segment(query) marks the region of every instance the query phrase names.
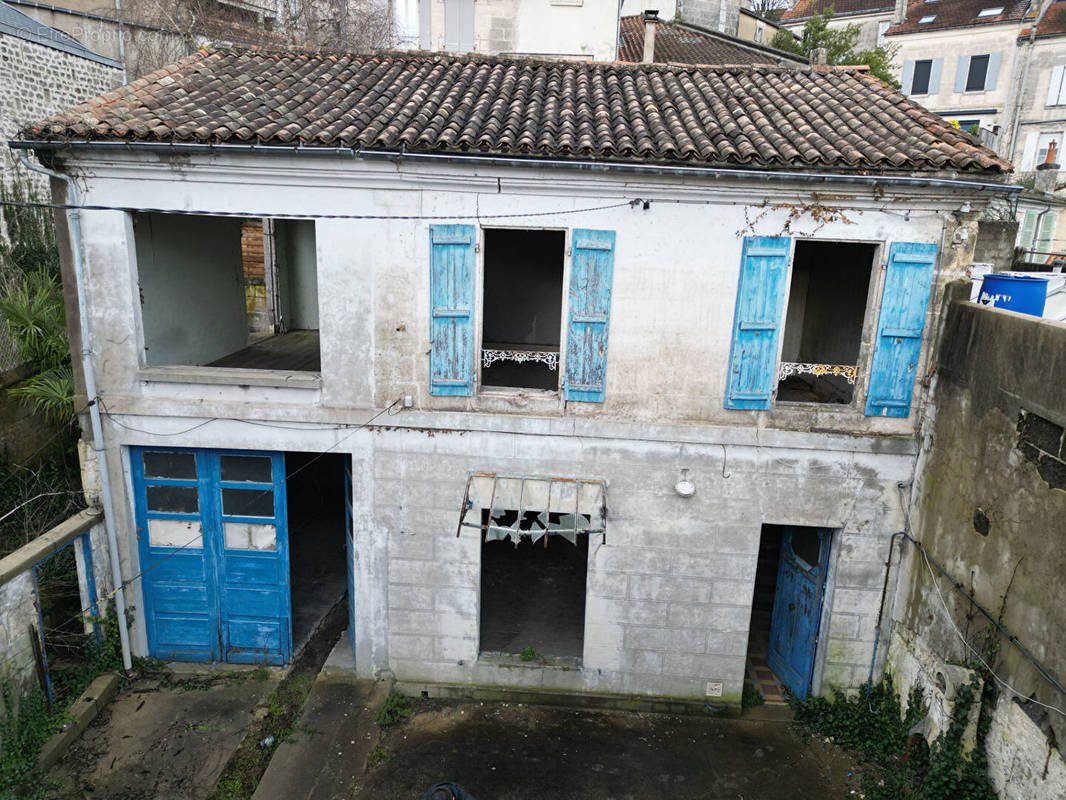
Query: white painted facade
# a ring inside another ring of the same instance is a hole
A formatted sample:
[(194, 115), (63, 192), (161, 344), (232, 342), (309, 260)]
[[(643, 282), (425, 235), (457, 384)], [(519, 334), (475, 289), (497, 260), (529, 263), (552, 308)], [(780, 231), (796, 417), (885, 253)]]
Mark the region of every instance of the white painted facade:
[[(387, 669), (402, 680), (701, 699), (708, 681), (721, 681), (726, 704), (740, 701), (761, 525), (767, 523), (824, 526), (835, 530), (812, 687), (861, 684), (870, 669), (889, 535), (904, 525), (897, 486), (910, 481), (917, 449), (913, 433), (925, 396), (920, 369), (909, 419), (865, 418), (865, 385), (884, 270), (874, 269), (864, 327), (857, 397), (851, 406), (781, 403), (766, 412), (727, 410), (723, 403), (743, 236), (783, 234), (884, 245), (895, 240), (934, 243), (942, 248), (935, 297), (929, 305), (921, 363), (926, 364), (942, 287), (968, 266), (975, 224), (980, 195), (963, 190), (839, 188), (844, 205), (818, 221), (795, 209), (812, 198), (809, 184), (745, 182), (490, 166), (235, 154), (172, 157), (83, 151), (65, 161), (64, 169), (77, 176), (84, 203), (282, 217), (293, 214), (410, 215), (420, 220), (316, 220), (321, 372), (283, 374), (204, 367), (147, 367), (132, 220), (124, 211), (86, 211), (82, 213), (91, 342), (100, 388), (124, 576), (139, 572), (128, 448), (134, 445), (347, 453), (352, 458), (356, 670), (366, 677)], [(605, 403), (564, 402), (557, 391), (496, 390), (449, 398), (428, 395), (429, 224), (468, 214), (481, 231), (488, 227), (613, 229), (616, 241)], [(578, 669), (502, 664), (479, 656), (480, 541), (476, 531), (456, 532), (467, 476), (473, 470), (600, 479), (607, 482), (607, 534), (590, 536), (583, 655)], [(697, 488), (693, 498), (678, 497), (673, 488), (683, 467)], [(135, 652), (147, 652), (143, 616), (134, 612)], [(144, 607), (137, 580), (128, 592), (131, 606)], [(408, 394), (414, 407), (380, 413)], [(651, 203), (593, 211), (639, 198)]]
[(431, 51), (501, 55), (545, 56), (578, 60), (615, 61), (617, 52), (618, 26), (618, 3), (599, 0), (464, 0), (421, 0), (419, 11), (419, 47)]

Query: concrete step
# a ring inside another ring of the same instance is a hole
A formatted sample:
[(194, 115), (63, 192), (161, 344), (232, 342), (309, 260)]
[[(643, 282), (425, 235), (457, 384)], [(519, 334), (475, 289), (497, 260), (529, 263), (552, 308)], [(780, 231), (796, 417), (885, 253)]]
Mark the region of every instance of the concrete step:
[(352, 661), (349, 640), (345, 632), (314, 683), (295, 726), (295, 732), (278, 746), (251, 800), (347, 800), (352, 782), (364, 772), (367, 758), (379, 743), (379, 729), (376, 723), (377, 711), (391, 688), (391, 682), (357, 679), (352, 667), (344, 668)]

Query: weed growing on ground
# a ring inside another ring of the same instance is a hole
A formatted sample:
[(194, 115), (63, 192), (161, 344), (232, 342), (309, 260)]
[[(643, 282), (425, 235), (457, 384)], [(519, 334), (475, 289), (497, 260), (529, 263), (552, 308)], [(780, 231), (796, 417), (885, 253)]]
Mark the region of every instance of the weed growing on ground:
[(379, 728), (386, 729), (392, 726), (411, 713), (407, 698), (392, 689), (387, 697), (378, 712), (376, 719)]
[(520, 660), (524, 662), (531, 662), (538, 658), (538, 652), (531, 646), (523, 648), (519, 655)]
[(386, 750), (382, 747), (378, 746), (370, 754), (367, 759), (367, 765), (368, 769), (372, 769), (379, 764), (388, 760), (389, 756)]
[(821, 734), (839, 746), (857, 753), (873, 767), (863, 776), (862, 793), (870, 800), (897, 800), (902, 797), (917, 800), (994, 800), (996, 795), (988, 778), (984, 740), (987, 733), (989, 715), (983, 701), (979, 714), (976, 748), (967, 756), (963, 754), (963, 740), (976, 690), (971, 683), (960, 687), (955, 696), (955, 710), (947, 730), (930, 745), (922, 735), (910, 733), (928, 714), (921, 687), (911, 688), (906, 714), (890, 677), (886, 675), (881, 684), (861, 686), (857, 696), (849, 699), (842, 690), (834, 690), (832, 699), (814, 697), (803, 700), (790, 697), (797, 725), (808, 735)]
[(765, 696), (757, 690), (753, 689), (744, 689), (742, 696), (742, 708), (756, 707), (765, 704)]

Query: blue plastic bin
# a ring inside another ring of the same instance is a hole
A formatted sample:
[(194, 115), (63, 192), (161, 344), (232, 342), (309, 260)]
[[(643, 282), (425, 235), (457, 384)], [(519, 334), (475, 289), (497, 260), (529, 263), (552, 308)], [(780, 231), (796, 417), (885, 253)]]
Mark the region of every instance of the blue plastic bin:
[(984, 278), (978, 300), (979, 303), (1039, 317), (1043, 315), (1047, 293), (1047, 279), (1035, 277), (1001, 274), (988, 274)]

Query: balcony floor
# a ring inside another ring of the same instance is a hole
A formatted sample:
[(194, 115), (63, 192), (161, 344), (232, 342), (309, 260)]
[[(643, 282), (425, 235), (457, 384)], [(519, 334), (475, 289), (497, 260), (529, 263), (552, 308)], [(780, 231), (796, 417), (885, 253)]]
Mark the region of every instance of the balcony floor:
[(321, 366), (318, 331), (304, 330), (295, 330), (256, 341), (246, 347), (212, 362), (206, 366), (234, 368), (320, 372)]

